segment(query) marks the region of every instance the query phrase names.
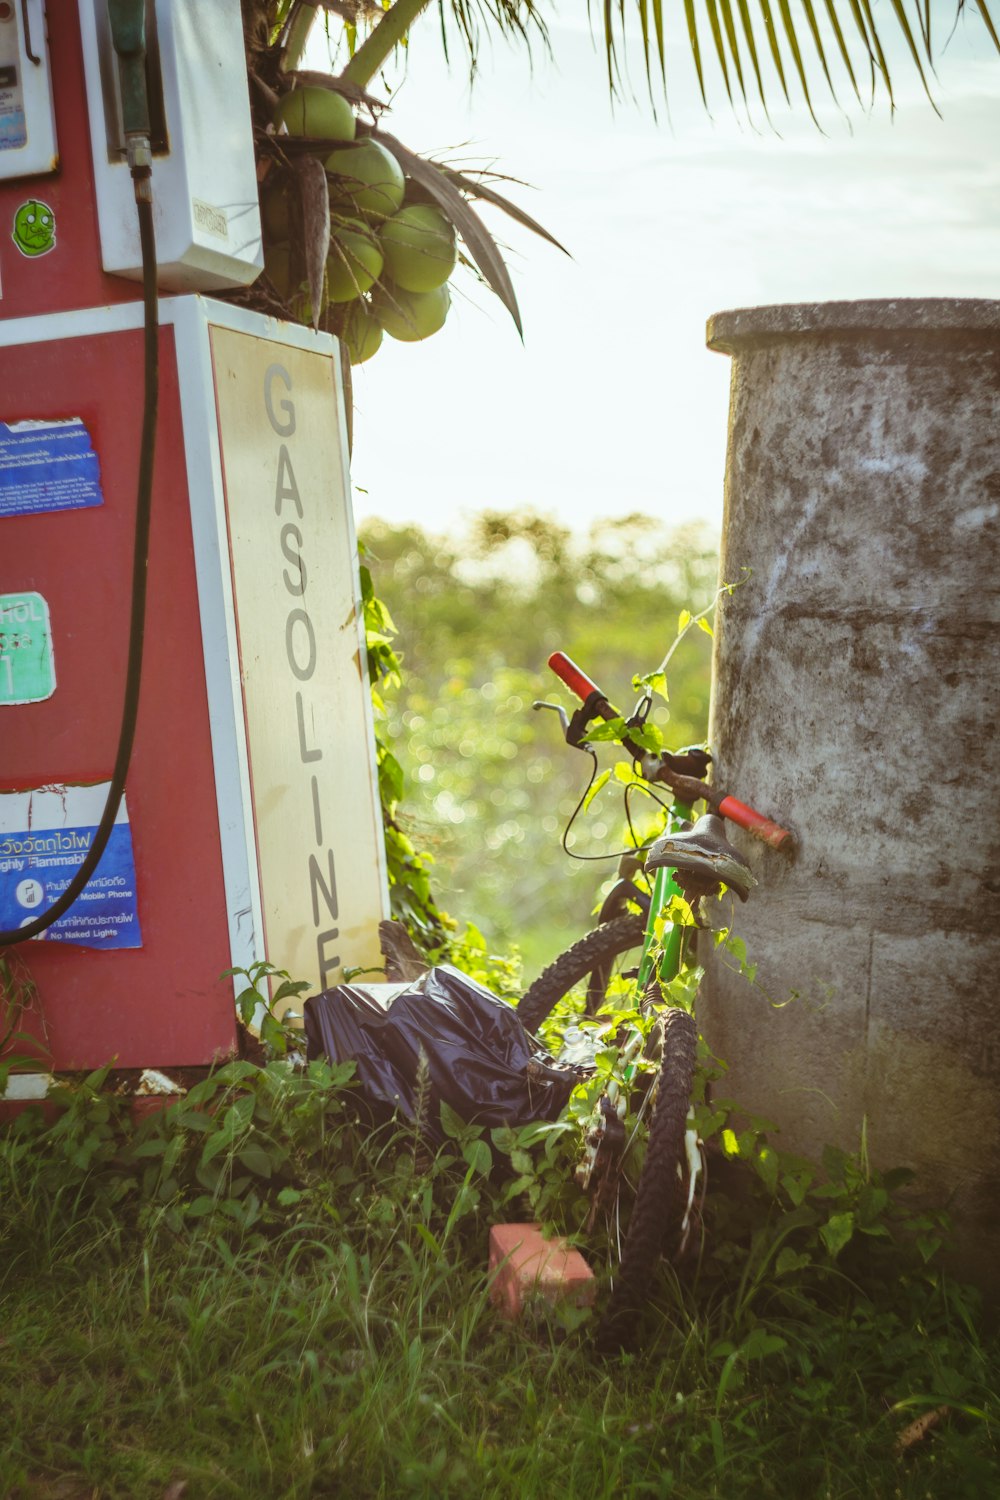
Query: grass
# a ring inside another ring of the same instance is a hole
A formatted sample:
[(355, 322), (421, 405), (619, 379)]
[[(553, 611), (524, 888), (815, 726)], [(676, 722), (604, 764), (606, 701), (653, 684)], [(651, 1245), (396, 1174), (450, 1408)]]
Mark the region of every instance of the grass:
[[(824, 1259), (815, 1229), (795, 1240), (807, 1262), (775, 1272), (775, 1244), (791, 1245), (786, 1212), (758, 1194), (720, 1194), (702, 1262), (651, 1287), (642, 1354), (599, 1364), (592, 1355), (589, 1323), (569, 1316), (519, 1326), (503, 1323), (489, 1301), (486, 1268), (488, 1224), (506, 1215), (497, 1184), (448, 1151), (423, 1157), (409, 1132), (369, 1126), (355, 1110), (352, 1093), (320, 1070), (312, 1082), (272, 1069), (242, 1072), (202, 1096), (199, 1124), (190, 1103), (131, 1132), (93, 1080), (47, 1125), (24, 1118), (0, 1137), (0, 1388), (5, 1392), (0, 1494), (22, 1500), (198, 1500), (202, 1497), (541, 1497), (670, 1496), (698, 1500), (779, 1496), (979, 1498), (998, 1491), (996, 1344), (978, 1331), (977, 1300), (885, 1231)], [(949, 1415), (904, 1453), (895, 1445), (911, 1418), (945, 1404)]]

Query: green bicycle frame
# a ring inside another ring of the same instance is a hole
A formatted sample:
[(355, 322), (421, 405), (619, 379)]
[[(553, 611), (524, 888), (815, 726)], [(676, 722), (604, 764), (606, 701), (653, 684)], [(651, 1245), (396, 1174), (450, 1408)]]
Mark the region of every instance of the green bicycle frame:
[[(650, 908), (645, 931), (642, 954), (639, 965), (637, 994), (642, 996), (655, 970), (660, 983), (666, 984), (676, 977), (680, 969), (683, 938), (683, 928), (675, 922), (665, 935), (658, 962), (656, 956), (658, 941), (655, 932), (656, 921), (675, 896), (683, 897), (683, 893), (676, 881), (674, 869), (664, 867), (656, 870), (653, 879)], [(689, 818), (692, 810), (687, 804), (674, 803), (671, 809), (669, 823), (673, 827)]]

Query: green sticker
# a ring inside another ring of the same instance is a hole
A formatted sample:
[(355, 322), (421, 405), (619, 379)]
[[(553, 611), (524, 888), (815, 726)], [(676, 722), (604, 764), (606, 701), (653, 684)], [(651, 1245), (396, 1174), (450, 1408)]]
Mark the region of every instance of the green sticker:
[(53, 695), (56, 684), (48, 606), (41, 594), (29, 592), (18, 594), (0, 594), (0, 706), (26, 704), (42, 701)]
[(42, 256), (56, 247), (55, 215), (50, 206), (39, 200), (31, 199), (22, 204), (15, 213), (12, 234), (13, 241), (20, 252), (27, 257)]

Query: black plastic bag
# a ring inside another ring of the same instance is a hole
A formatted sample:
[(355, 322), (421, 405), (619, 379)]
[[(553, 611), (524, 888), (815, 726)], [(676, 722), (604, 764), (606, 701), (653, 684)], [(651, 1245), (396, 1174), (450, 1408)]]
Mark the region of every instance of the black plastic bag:
[(367, 1098), (414, 1119), (417, 1070), (421, 1050), (427, 1058), (430, 1098), (425, 1124), (427, 1135), (441, 1142), (438, 1102), (444, 1100), (465, 1122), (486, 1125), (519, 1125), (558, 1117), (575, 1083), (590, 1070), (555, 1062), (527, 1032), (511, 1006), (450, 965), (434, 966), (418, 980), (404, 983), (341, 984), (308, 999), (303, 1010), (309, 1059), (325, 1055), (335, 1062), (355, 1060), (360, 1087)]

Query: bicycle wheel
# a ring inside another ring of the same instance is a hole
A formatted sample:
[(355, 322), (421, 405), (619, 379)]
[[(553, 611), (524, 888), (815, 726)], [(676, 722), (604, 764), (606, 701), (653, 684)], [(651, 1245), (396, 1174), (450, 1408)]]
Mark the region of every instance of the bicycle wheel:
[(641, 914), (628, 912), (599, 926), (574, 944), (548, 966), (530, 987), (517, 1005), (517, 1015), (528, 1031), (534, 1032), (547, 1017), (558, 1002), (583, 980), (591, 976), (588, 988), (588, 1011), (598, 989), (602, 1000), (616, 961), (634, 950), (637, 964), (644, 937), (645, 919)]
[(685, 1196), (685, 1137), (699, 1033), (694, 1019), (687, 1011), (671, 1008), (663, 1013), (663, 1053), (646, 1153), (612, 1295), (597, 1331), (596, 1344), (598, 1352), (607, 1356), (631, 1347), (646, 1294), (663, 1246), (673, 1240), (679, 1227)]

